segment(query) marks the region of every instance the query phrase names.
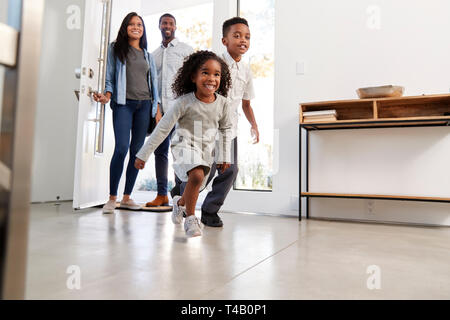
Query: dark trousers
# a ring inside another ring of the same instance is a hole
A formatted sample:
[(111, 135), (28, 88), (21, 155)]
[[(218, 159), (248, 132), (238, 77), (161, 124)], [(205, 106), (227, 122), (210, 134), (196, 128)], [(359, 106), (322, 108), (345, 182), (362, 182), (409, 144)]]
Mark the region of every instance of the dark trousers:
[[(149, 122), (151, 104), (151, 100), (127, 100), (125, 105), (119, 105), (111, 100), (111, 106), (113, 113), (113, 124), (115, 140), (115, 147), (113, 156), (110, 165), (110, 195), (116, 196), (119, 182), (122, 174), (125, 158), (128, 152), (130, 152), (128, 164), (126, 172), (126, 181), (124, 194), (131, 194), (135, 183), (138, 172), (134, 165), (136, 154), (143, 145), (146, 135)], [(131, 142), (130, 140), (131, 133)]]
[(155, 169), (157, 184), (157, 195), (167, 195), (168, 183), (168, 157), (170, 142), (171, 137), (176, 127), (174, 127), (164, 141), (155, 150), (154, 154), (155, 158)]
[[(208, 177), (207, 186), (213, 179), (212, 189), (207, 195), (203, 203), (202, 208), (202, 215), (215, 214), (217, 213), (223, 204), (226, 198), (228, 193), (231, 189), (236, 178), (238, 173), (237, 152), (237, 138), (232, 140), (232, 161), (231, 165), (225, 172), (221, 173), (217, 170), (216, 163), (214, 162), (211, 168), (210, 173)], [(176, 176), (176, 184), (180, 186), (181, 194), (183, 193), (186, 183), (181, 181)], [(216, 172), (218, 173), (216, 177)]]

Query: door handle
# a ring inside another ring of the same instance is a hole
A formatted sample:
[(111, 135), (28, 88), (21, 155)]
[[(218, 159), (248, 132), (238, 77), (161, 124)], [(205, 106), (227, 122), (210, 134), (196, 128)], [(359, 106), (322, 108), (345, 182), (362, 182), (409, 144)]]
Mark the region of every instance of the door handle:
[[(91, 89), (93, 88), (89, 87), (88, 88), (87, 95), (91, 97), (95, 93), (97, 93), (97, 91)], [(80, 95), (80, 90), (76, 90), (75, 88), (74, 93), (75, 94), (78, 101), (79, 101)], [(81, 91), (81, 93), (84, 93), (85, 89), (84, 90), (84, 86), (82, 86)]]
[(97, 93), (97, 91), (93, 90), (92, 87), (88, 87), (88, 90), (87, 95), (91, 97), (92, 97), (94, 93)]
[[(79, 98), (79, 95), (80, 91), (81, 91), (82, 95), (83, 94), (86, 92), (87, 95), (87, 96), (92, 97), (93, 94), (97, 92), (98, 91), (93, 90), (92, 87), (89, 86), (87, 90), (87, 91), (85, 90), (85, 86), (83, 86), (85, 85), (81, 86), (81, 90), (77, 90), (74, 90), (76, 95), (77, 95), (77, 98)], [(76, 92), (78, 91), (78, 93)]]

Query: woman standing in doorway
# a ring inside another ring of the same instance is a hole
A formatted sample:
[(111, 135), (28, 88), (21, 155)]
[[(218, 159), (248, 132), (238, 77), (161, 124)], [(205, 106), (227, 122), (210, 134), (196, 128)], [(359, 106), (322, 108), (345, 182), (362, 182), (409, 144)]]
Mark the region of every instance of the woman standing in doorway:
[(115, 149), (110, 165), (110, 193), (109, 200), (103, 207), (103, 213), (113, 213), (116, 206), (118, 185), (123, 171), (124, 161), (129, 149), (130, 154), (126, 172), (126, 183), (123, 197), (120, 203), (121, 208), (141, 209), (130, 197), (135, 183), (138, 171), (134, 166), (136, 154), (143, 145), (149, 124), (150, 112), (156, 114), (158, 99), (157, 77), (155, 64), (152, 55), (147, 52), (147, 41), (144, 21), (137, 13), (131, 12), (124, 18), (115, 41), (109, 45), (108, 51), (105, 92), (94, 95), (94, 100), (105, 104), (109, 102), (113, 112), (113, 124), (115, 139)]

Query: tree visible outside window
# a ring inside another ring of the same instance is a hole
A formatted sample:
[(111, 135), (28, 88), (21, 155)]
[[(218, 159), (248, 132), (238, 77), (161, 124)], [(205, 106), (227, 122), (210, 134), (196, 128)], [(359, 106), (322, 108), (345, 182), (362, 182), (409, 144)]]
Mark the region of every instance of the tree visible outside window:
[(240, 16), (246, 19), (250, 25), (251, 39), (250, 49), (243, 57), (249, 62), (252, 71), (256, 97), (251, 102), (260, 134), (260, 143), (252, 145), (251, 141), (250, 128), (241, 108), (238, 130), (238, 155), (239, 173), (235, 183), (235, 189), (264, 190), (272, 190), (273, 162), (273, 136), (274, 88), (274, 0), (240, 0)]

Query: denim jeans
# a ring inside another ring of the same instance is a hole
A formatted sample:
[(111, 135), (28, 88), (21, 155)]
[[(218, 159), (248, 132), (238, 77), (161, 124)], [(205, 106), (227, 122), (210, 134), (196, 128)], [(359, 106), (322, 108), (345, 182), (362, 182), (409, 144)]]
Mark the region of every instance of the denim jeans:
[(154, 152), (155, 160), (155, 169), (157, 184), (157, 194), (163, 196), (167, 195), (168, 191), (168, 155), (171, 137), (175, 129), (175, 126), (171, 131), (169, 135), (158, 147)]
[(144, 143), (149, 123), (150, 112), (151, 104), (151, 100), (131, 100), (127, 99), (125, 105), (120, 105), (111, 100), (111, 106), (113, 113), (113, 124), (115, 139), (115, 147), (113, 156), (110, 165), (110, 195), (116, 196), (119, 183), (123, 169), (124, 161), (128, 152), (130, 152), (128, 164), (126, 172), (126, 180), (124, 194), (131, 194), (137, 177), (138, 171), (134, 166), (136, 155)]

